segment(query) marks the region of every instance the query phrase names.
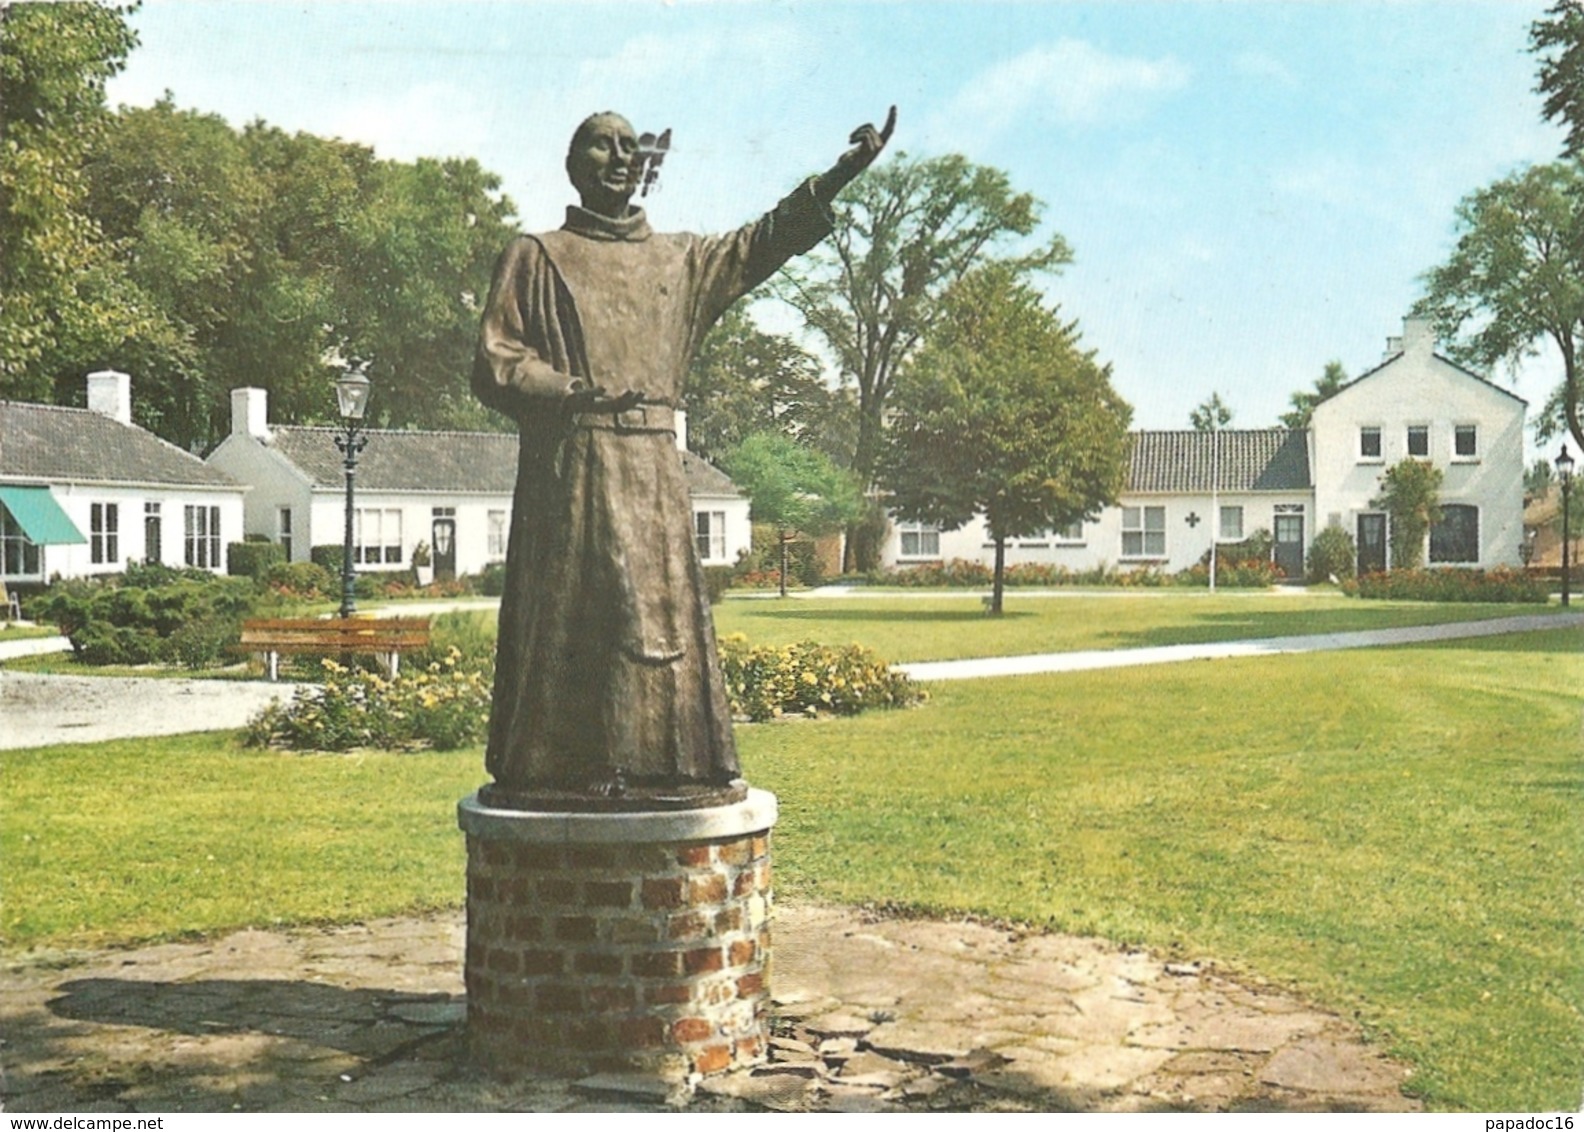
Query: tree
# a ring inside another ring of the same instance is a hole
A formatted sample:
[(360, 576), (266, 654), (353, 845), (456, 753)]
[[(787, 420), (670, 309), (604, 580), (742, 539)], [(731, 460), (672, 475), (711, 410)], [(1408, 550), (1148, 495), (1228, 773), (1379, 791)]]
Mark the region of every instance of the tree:
[(1542, 458), (1534, 461), (1524, 473), (1524, 495), (1529, 498), (1543, 498), (1549, 491), (1555, 480), (1554, 467), (1549, 459)]
[(1577, 158), (1584, 150), (1584, 6), (1576, 0), (1557, 0), (1548, 11), (1546, 17), (1533, 23), (1530, 29), (1530, 50), (1540, 57), (1538, 92), (1544, 96), (1543, 118), (1562, 124), (1568, 129), (1563, 154)]
[(819, 435), (818, 425), (828, 416), (833, 393), (826, 387), (819, 361), (789, 337), (761, 331), (743, 305), (733, 306), (708, 334), (689, 370), (684, 397), (689, 411), (688, 434), (690, 450), (717, 463), (756, 432), (774, 432), (807, 442)]
[(130, 9), (83, 3), (0, 5), (0, 250), (0, 397), (50, 400), (54, 373), (108, 363), (112, 352), (127, 339), (160, 330), (117, 268), (102, 233), (87, 210), (82, 158), (103, 125), (105, 83), (120, 70), (136, 38), (124, 19)]
[(975, 270), (950, 289), (927, 343), (896, 389), (895, 418), (881, 466), (881, 481), (898, 516), (954, 530), (981, 512), (996, 548), (991, 614), (1003, 611), (1006, 540), (1068, 526), (1094, 516), (1102, 506), (1114, 502), (1123, 485), (1128, 457), (1131, 409), (1112, 389), (1109, 369), (1080, 347), (1076, 323), (1063, 323), (1014, 264), (996, 263)]
[(1217, 431), (1230, 423), (1233, 417), (1233, 410), (1224, 403), (1217, 392), (1213, 392), (1210, 397), (1192, 410), (1190, 414), (1190, 423), (1196, 431), (1208, 432)]
[(1443, 339), (1454, 340), (1450, 350), (1456, 360), (1482, 369), (1532, 356), (1539, 342), (1549, 340), (1558, 350), (1564, 365), (1559, 418), (1543, 416), (1536, 421), (1536, 435), (1543, 442), (1565, 427), (1584, 447), (1584, 429), (1578, 409), (1579, 371), (1584, 338), (1584, 214), (1577, 206), (1584, 179), (1576, 162), (1534, 166), (1466, 196), (1457, 208), (1458, 241), (1449, 259), (1423, 276), (1427, 294), (1415, 306), (1415, 313), (1431, 317)]
[(1313, 390), (1299, 390), (1290, 395), (1291, 411), (1280, 415), (1279, 420), (1283, 427), (1293, 430), (1303, 430), (1309, 427), (1313, 410), (1318, 404), (1327, 399), (1348, 384), (1349, 379), (1340, 361), (1332, 360), (1326, 363), (1322, 375), (1317, 380)]
[[(846, 463), (866, 489), (872, 485), (882, 442), (887, 402), (902, 368), (936, 318), (944, 293), (970, 270), (992, 260), (991, 252), (1013, 237), (1029, 236), (1039, 224), (1042, 206), (1031, 194), (1014, 192), (1005, 172), (972, 164), (959, 155), (914, 161), (900, 154), (852, 183), (837, 200), (835, 234), (821, 247), (788, 265), (777, 279), (774, 292), (797, 309), (827, 345), (842, 375), (857, 391), (857, 429)], [(1005, 257), (1019, 271), (1054, 270), (1071, 260), (1068, 244), (1058, 234), (1026, 254)], [(846, 568), (870, 568), (872, 552), (858, 537), (849, 537)]]
[(788, 546), (797, 533), (817, 535), (837, 530), (857, 516), (862, 508), (862, 496), (851, 476), (817, 450), (801, 445), (781, 433), (763, 432), (750, 435), (725, 459), (725, 470), (750, 498), (752, 520), (774, 526), (778, 535), (780, 596), (787, 596)]
[(1385, 511), (1388, 515), (1390, 544), (1393, 567), (1401, 569), (1416, 569), (1422, 565), (1426, 534), (1441, 518), (1438, 495), (1443, 479), (1443, 472), (1429, 463), (1406, 457), (1381, 475), (1381, 492), (1371, 502), (1371, 506)]

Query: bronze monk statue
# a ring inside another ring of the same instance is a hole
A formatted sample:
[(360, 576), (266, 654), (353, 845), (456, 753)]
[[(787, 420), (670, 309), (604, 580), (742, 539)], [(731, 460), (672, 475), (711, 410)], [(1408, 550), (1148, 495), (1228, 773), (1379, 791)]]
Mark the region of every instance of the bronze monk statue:
[(566, 170), (580, 198), (558, 231), (518, 237), (501, 253), (482, 321), (471, 384), (477, 397), (519, 423), (520, 451), (499, 632), (487, 768), (494, 781), (479, 794), (484, 804), (514, 809), (642, 809), (723, 804), (744, 796), (708, 603), (692, 535), (691, 508), (675, 438), (675, 413), (690, 363), (708, 331), (732, 303), (831, 232), (830, 205), (840, 189), (872, 163), (891, 136), (897, 114), (892, 106), (884, 127), (861, 126), (831, 170), (808, 180), (767, 214), (735, 232), (710, 237), (655, 233), (631, 199), (642, 178), (638, 139), (628, 121), (612, 112), (593, 115), (577, 127), (566, 158)]

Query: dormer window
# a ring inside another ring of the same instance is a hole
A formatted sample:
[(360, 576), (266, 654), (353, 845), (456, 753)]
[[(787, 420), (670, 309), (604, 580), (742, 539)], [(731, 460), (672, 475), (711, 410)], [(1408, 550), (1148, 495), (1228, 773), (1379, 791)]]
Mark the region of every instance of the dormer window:
[(1429, 427), (1425, 425), (1410, 425), (1407, 429), (1407, 453), (1410, 457), (1429, 458)]
[(1361, 460), (1379, 460), (1382, 456), (1382, 434), (1379, 426), (1365, 426), (1360, 428), (1359, 439), (1359, 454)]

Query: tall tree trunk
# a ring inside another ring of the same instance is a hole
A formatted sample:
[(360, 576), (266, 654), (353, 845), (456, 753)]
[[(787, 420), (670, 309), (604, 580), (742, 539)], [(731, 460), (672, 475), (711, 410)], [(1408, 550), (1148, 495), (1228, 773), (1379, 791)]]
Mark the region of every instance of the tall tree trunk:
[(998, 535), (995, 539), (993, 582), (991, 601), (989, 611), (990, 616), (1002, 616), (1004, 603), (1005, 537)]
[(779, 597), (784, 598), (788, 595), (787, 578), (787, 573), (789, 552), (788, 547), (790, 536), (788, 530), (782, 529), (778, 532), (780, 554), (779, 569)]
[[(879, 413), (860, 407), (859, 426), (851, 470), (866, 494), (873, 488), (875, 471), (882, 441), (883, 419)], [(874, 524), (874, 516), (867, 514), (847, 527), (842, 569), (844, 573), (867, 572), (878, 567), (879, 540), (872, 537), (870, 529)]]

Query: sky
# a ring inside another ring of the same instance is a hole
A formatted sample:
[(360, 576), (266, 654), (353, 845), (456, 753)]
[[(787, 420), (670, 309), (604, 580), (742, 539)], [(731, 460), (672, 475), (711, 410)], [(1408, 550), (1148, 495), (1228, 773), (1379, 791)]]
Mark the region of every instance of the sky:
[[(1233, 427), (1271, 427), (1293, 391), (1310, 387), (1333, 358), (1354, 376), (1375, 365), (1421, 289), (1420, 277), (1452, 251), (1457, 202), (1478, 188), (1559, 153), (1563, 131), (1542, 121), (1527, 33), (1544, 4), (1426, 0), (1100, 3), (734, 2), (523, 3), (146, 1), (131, 20), (141, 42), (109, 89), (110, 104), (150, 105), (168, 90), (179, 107), (369, 144), (382, 158), (472, 157), (500, 176), (525, 231), (558, 227), (571, 194), (561, 163), (573, 128), (591, 111), (616, 109), (643, 131), (674, 130), (659, 189), (644, 202), (659, 230), (724, 231), (750, 220), (841, 153), (851, 129), (899, 107), (891, 149), (922, 157), (955, 152), (999, 169), (1045, 204), (1038, 242), (1058, 231), (1074, 249), (1075, 262), (1044, 285), (1051, 302), (1079, 325), (1143, 428), (1187, 428), (1190, 410), (1215, 391), (1234, 409)], [(1495, 378), (1538, 407), (1558, 378), (1559, 366), (1545, 356)], [(793, 330), (794, 316), (761, 303), (754, 312), (769, 329)]]

